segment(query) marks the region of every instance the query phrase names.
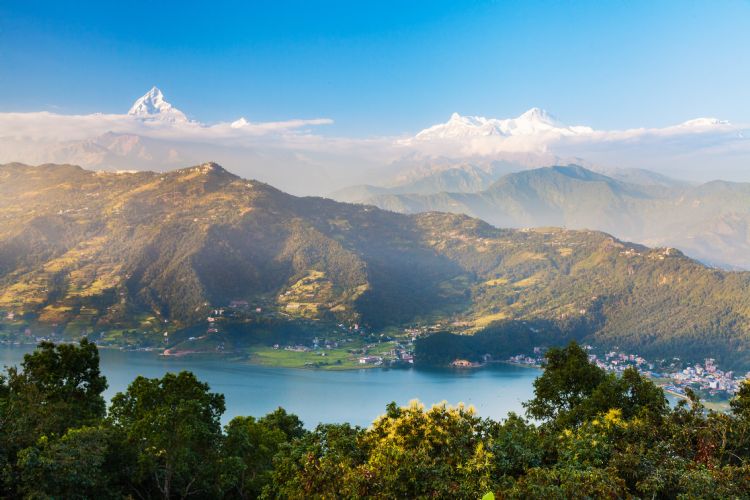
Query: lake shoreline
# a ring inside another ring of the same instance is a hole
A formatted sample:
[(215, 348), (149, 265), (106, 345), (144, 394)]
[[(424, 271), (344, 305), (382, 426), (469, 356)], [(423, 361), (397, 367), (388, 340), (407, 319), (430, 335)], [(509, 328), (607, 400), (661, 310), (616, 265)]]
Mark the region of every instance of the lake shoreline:
[[(355, 425), (367, 426), (379, 415), (384, 414), (387, 404), (393, 401), (404, 406), (415, 398), (428, 406), (446, 401), (453, 405), (460, 403), (473, 404), (482, 417), (505, 418), (509, 412), (523, 413), (522, 402), (533, 398), (533, 382), (540, 372), (499, 364), (480, 370), (460, 370), (432, 367), (408, 366), (400, 367), (380, 366), (369, 368), (338, 370), (288, 368), (254, 364), (242, 360), (231, 362), (219, 356), (203, 356), (163, 357), (154, 352), (120, 350), (116, 348), (100, 349), (101, 371), (107, 378), (109, 387), (104, 395), (108, 401), (117, 393), (125, 390), (136, 377), (159, 378), (168, 372), (191, 371), (201, 380), (209, 384), (211, 391), (225, 394), (227, 411), (222, 418), (224, 425), (235, 416), (261, 416), (281, 406), (300, 417), (310, 429), (319, 423), (336, 423), (349, 422)], [(20, 365), (24, 354), (33, 351), (34, 345), (0, 345), (0, 366)]]

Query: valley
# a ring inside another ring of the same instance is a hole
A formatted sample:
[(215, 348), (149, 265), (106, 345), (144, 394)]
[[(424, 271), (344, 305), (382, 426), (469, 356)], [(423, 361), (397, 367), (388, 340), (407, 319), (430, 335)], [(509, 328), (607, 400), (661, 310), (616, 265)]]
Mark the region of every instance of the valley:
[[(631, 350), (649, 357), (677, 356), (700, 361), (709, 354), (727, 368), (749, 367), (750, 274), (706, 267), (670, 247), (653, 248), (627, 243), (602, 232), (554, 228), (500, 229), (465, 215), (433, 212), (409, 215), (314, 197), (294, 197), (258, 181), (242, 179), (211, 163), (165, 173), (103, 173), (66, 165), (29, 166), (11, 163), (0, 168), (0, 309), (3, 319), (0, 337), (12, 342), (41, 337), (68, 339), (83, 335), (111, 346), (242, 355), (267, 364), (336, 368), (359, 366), (360, 357), (387, 362), (413, 356), (414, 362), (443, 364), (458, 357), (454, 345), (437, 357), (420, 357), (415, 331), (428, 340), (445, 331), (480, 343), (478, 354), (503, 359), (534, 346), (560, 345), (572, 339)], [(317, 358), (294, 346), (311, 347), (315, 338), (339, 345)]]

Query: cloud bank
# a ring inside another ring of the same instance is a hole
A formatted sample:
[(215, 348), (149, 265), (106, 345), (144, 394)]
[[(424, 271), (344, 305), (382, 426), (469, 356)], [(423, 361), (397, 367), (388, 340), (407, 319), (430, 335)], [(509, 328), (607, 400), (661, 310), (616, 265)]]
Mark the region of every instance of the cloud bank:
[(591, 162), (613, 167), (652, 168), (668, 174), (704, 180), (717, 175), (739, 180), (749, 180), (750, 154), (750, 127), (712, 118), (700, 118), (661, 128), (638, 128), (622, 130), (598, 130), (582, 125), (570, 126), (558, 121), (543, 110), (533, 108), (516, 118), (499, 119), (453, 114), (448, 121), (425, 129), (413, 136), (399, 141), (400, 145), (427, 155), (457, 158), (478, 157), (500, 157), (511, 153), (550, 154), (560, 157), (581, 157)]

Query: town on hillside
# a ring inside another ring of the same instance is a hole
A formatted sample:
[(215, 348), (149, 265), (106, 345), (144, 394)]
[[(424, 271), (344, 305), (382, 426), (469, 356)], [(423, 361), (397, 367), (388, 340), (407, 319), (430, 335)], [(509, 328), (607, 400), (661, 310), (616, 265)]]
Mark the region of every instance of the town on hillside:
[[(703, 363), (685, 364), (678, 358), (660, 361), (656, 363), (649, 361), (637, 354), (620, 352), (612, 350), (598, 354), (592, 345), (583, 346), (589, 353), (588, 357), (592, 363), (608, 372), (620, 374), (628, 368), (633, 367), (662, 387), (666, 392), (682, 398), (686, 397), (686, 389), (690, 388), (703, 398), (712, 401), (722, 401), (730, 399), (738, 390), (743, 381), (750, 378), (750, 372), (738, 376), (732, 371), (721, 370), (714, 358), (706, 358)], [(532, 354), (519, 354), (510, 357), (507, 361), (512, 364), (524, 366), (543, 367), (545, 362), (542, 348), (536, 346)]]

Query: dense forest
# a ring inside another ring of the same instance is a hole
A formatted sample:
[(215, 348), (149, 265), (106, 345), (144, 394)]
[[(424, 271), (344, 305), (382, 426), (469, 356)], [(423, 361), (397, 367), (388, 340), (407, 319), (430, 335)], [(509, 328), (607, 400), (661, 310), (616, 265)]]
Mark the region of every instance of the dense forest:
[(446, 332), (440, 332), (418, 338), (415, 343), (415, 357), (418, 365), (437, 366), (446, 366), (456, 359), (464, 359), (476, 362), (484, 362), (486, 354), (495, 360), (502, 360), (519, 353), (531, 351), (530, 346), (562, 345), (569, 341), (578, 341), (591, 334), (598, 325), (580, 317), (575, 321), (570, 321), (562, 327), (559, 323), (545, 320), (527, 321), (501, 320), (472, 335), (463, 335)]
[(102, 395), (108, 383), (100, 371), (98, 349), (85, 339), (79, 345), (43, 343), (17, 367), (8, 367), (0, 378), (0, 495), (5, 498), (480, 498), (721, 498), (750, 496), (750, 383), (743, 386), (726, 414), (707, 411), (695, 395), (671, 408), (661, 389), (631, 369), (618, 378), (589, 363), (585, 351), (575, 344), (548, 350), (546, 371), (534, 382), (534, 398), (525, 404), (526, 416), (512, 414), (500, 421), (482, 418), (470, 407), (441, 404), (428, 409), (416, 401), (403, 408), (391, 402), (367, 429), (344, 424), (323, 424), (308, 430), (297, 417), (280, 408), (264, 417), (236, 417), (222, 428), (224, 399), (190, 373), (167, 374), (161, 379), (136, 378), (124, 393), (115, 394), (108, 408)]

